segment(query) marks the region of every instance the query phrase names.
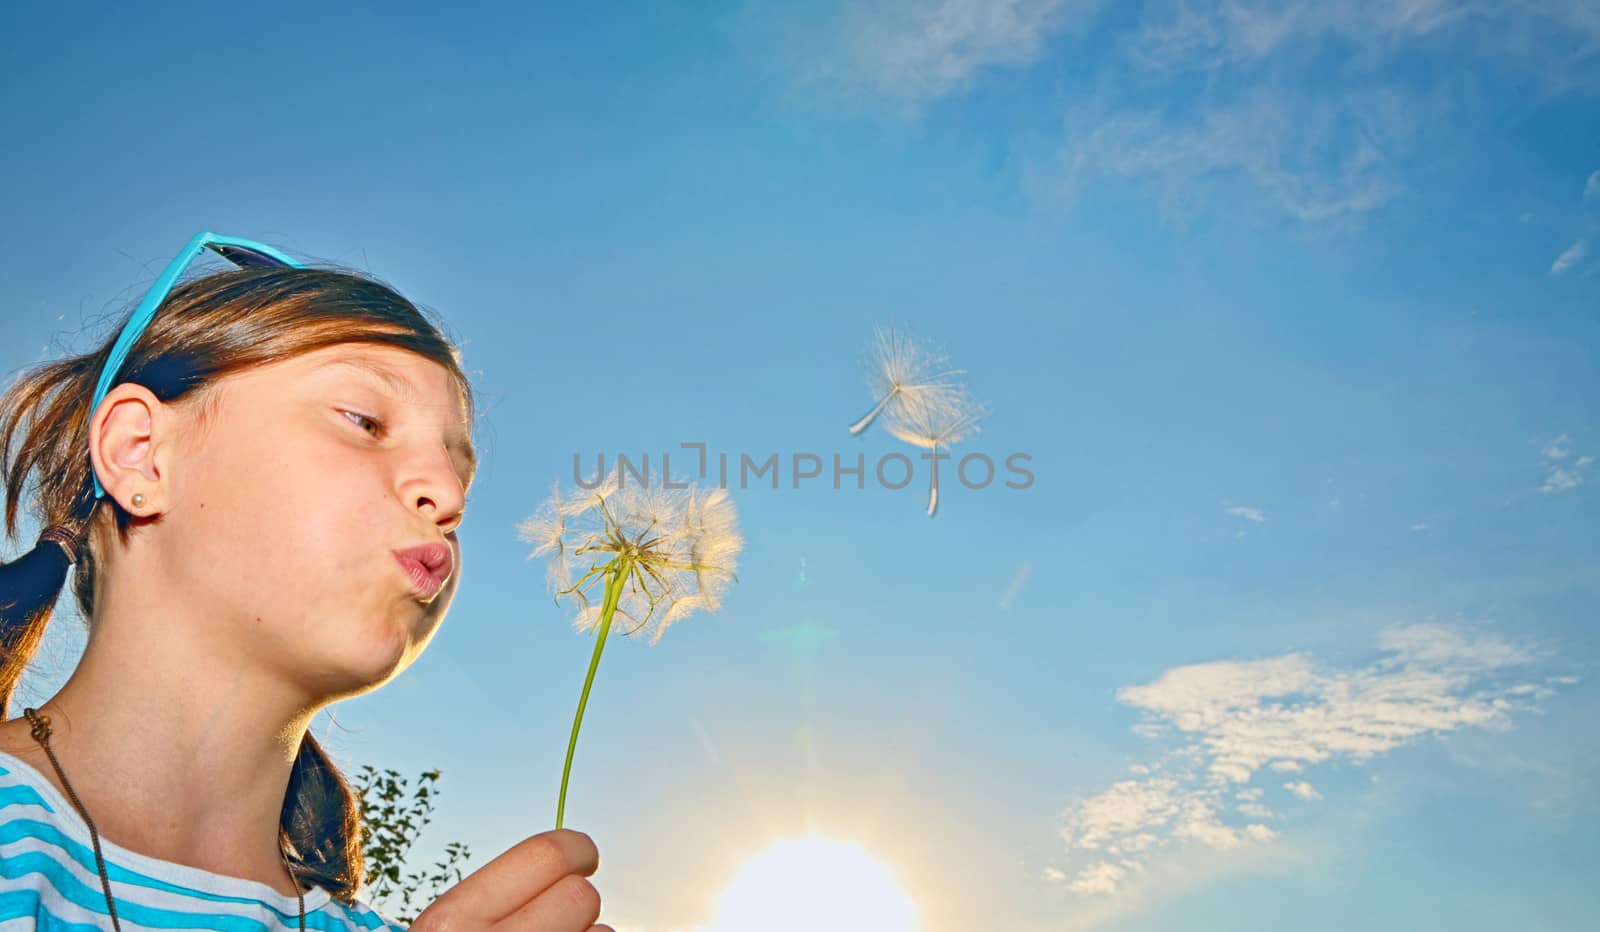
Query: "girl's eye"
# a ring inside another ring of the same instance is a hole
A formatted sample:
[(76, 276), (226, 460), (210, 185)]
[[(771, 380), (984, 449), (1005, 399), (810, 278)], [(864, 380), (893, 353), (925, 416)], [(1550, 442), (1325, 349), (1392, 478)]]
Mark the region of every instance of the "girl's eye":
[(376, 429), (376, 433), (369, 431), (373, 436), (377, 436), (383, 430), (383, 424), (377, 419), (354, 413), (356, 412), (345, 411), (345, 413), (360, 421), (366, 422), (372, 424)]

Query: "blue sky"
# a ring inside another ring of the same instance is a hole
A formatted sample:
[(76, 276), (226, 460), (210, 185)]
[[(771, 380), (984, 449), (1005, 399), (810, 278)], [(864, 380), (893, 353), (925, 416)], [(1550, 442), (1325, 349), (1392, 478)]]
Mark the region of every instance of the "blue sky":
[[(0, 229), (1, 366), (13, 371), (103, 338), (174, 252), (201, 228), (264, 240), (303, 257), (365, 267), (436, 313), (460, 341), (480, 399), (480, 474), (461, 534), (466, 564), (451, 615), (425, 655), (397, 681), (318, 719), (317, 733), (346, 768), (443, 769), (439, 806), (413, 857), (426, 866), (459, 840), (480, 864), (552, 823), (567, 739), (592, 644), (572, 631), (514, 530), (582, 455), (678, 451), (685, 441), (751, 457), (916, 454), (883, 430), (846, 431), (874, 401), (863, 373), (876, 327), (892, 322), (941, 347), (991, 413), (956, 453), (1028, 454), (1030, 487), (967, 489), (943, 476), (938, 516), (924, 513), (925, 472), (904, 489), (758, 486), (733, 491), (747, 543), (725, 608), (679, 622), (658, 645), (610, 640), (587, 708), (566, 818), (599, 843), (604, 920), (627, 932), (714, 929), (717, 895), (771, 841), (811, 833), (861, 845), (915, 902), (921, 929), (1569, 929), (1594, 921), (1600, 816), (1597, 481), (1600, 322), (1600, 18), (1582, 2), (1140, 3), (857, 0), (519, 11), (406, 4), (91, 11), (13, 5), (0, 14), (1, 187), (12, 221)], [(22, 692), (46, 698), (71, 670), (82, 635), (58, 625)]]

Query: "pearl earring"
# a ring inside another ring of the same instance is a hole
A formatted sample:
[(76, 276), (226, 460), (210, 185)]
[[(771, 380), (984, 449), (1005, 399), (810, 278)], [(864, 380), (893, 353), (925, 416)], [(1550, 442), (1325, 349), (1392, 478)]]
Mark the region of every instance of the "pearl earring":
[(144, 503), (144, 496), (139, 493), (135, 493), (132, 498), (132, 504), (136, 507), (141, 507)]

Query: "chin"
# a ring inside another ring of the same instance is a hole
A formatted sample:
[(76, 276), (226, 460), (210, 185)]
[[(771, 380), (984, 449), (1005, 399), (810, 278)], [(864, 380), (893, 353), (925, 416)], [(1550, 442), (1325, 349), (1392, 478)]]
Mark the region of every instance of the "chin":
[(399, 611), (391, 610), (376, 618), (369, 616), (366, 624), (349, 626), (353, 636), (337, 640), (323, 639), (326, 661), (343, 671), (347, 677), (365, 685), (391, 678), (395, 671), (409, 664), (419, 650), (415, 645), (418, 640), (416, 627), (424, 622), (415, 610), (420, 607), (413, 601), (408, 607)]

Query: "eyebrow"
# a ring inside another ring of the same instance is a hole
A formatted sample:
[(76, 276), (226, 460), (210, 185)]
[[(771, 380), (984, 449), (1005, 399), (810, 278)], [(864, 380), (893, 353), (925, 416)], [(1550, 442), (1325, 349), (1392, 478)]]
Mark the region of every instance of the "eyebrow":
[[(415, 400), (418, 394), (415, 385), (411, 380), (384, 363), (362, 356), (351, 355), (329, 360), (328, 367), (346, 367), (378, 379), (395, 394), (406, 399)], [(472, 445), (462, 435), (455, 435), (449, 442), (450, 448), (460, 454), (467, 464), (466, 485), (470, 486), (476, 475), (478, 461)]]

